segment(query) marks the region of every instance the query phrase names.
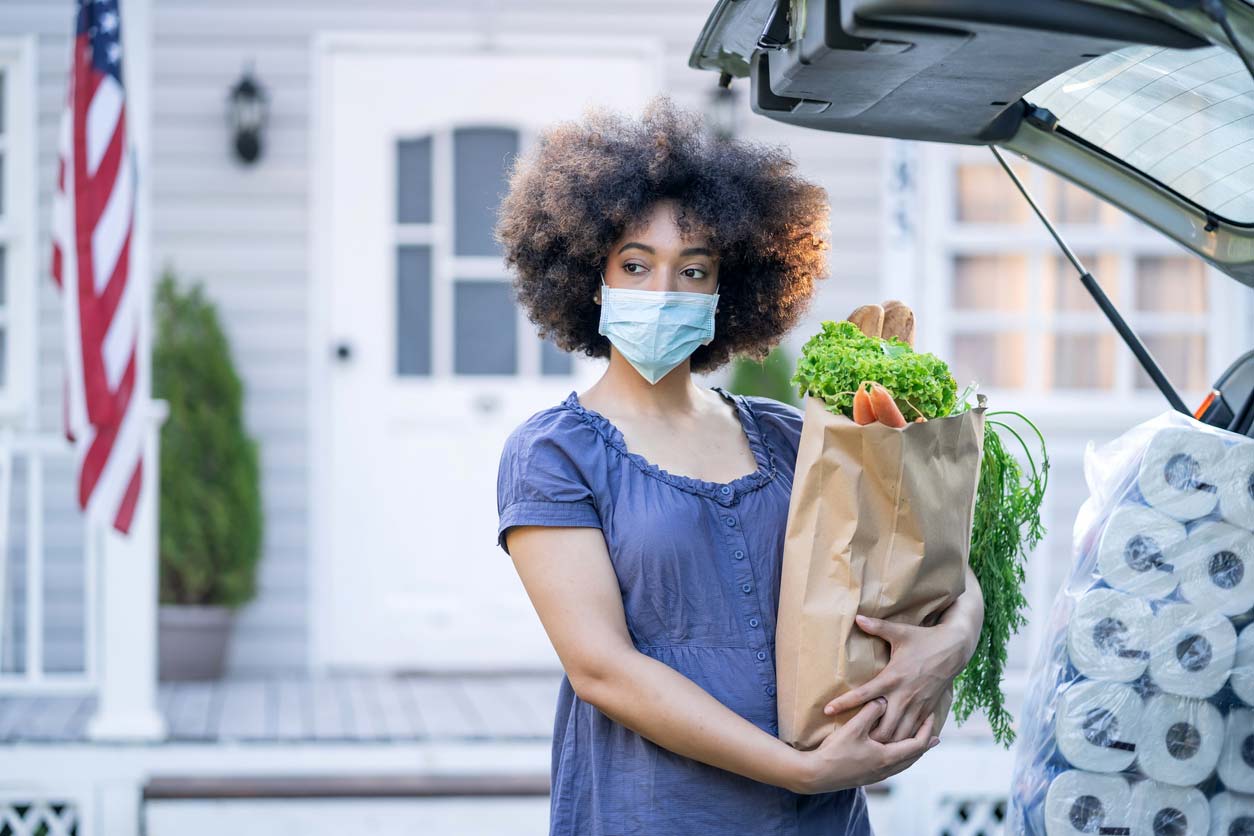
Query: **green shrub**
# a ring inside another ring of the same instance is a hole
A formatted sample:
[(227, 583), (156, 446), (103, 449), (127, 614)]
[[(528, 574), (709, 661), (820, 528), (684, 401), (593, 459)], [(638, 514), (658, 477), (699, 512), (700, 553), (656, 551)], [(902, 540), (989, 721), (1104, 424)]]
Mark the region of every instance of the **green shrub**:
[(790, 379), (794, 371), (794, 362), (781, 343), (773, 348), (764, 361), (759, 362), (743, 357), (737, 358), (733, 364), (728, 390), (739, 394), (765, 396), (796, 406), (801, 406), (798, 390), (791, 384)]
[(160, 596), (161, 603), (240, 606), (255, 595), (255, 568), (261, 552), (262, 522), (257, 445), (243, 430), (242, 387), (214, 306), (206, 297), (200, 284), (185, 292), (178, 289), (173, 275), (167, 271), (158, 285), (154, 310), (153, 395), (169, 402), (169, 415), (160, 432), (160, 505), (159, 530)]

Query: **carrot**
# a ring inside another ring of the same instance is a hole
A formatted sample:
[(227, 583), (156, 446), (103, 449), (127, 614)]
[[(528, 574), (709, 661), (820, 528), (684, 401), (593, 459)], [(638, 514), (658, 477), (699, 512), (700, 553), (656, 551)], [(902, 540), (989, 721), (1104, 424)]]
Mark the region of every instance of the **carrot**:
[(872, 389), (869, 397), (876, 419), (890, 427), (901, 428), (906, 426), (905, 418), (888, 391), (882, 384), (876, 382), (872, 384)]
[(870, 424), (876, 420), (876, 416), (872, 407), (870, 397), (865, 388), (865, 386), (860, 384), (854, 395), (852, 408), (853, 412), (853, 419), (857, 424), (862, 425)]

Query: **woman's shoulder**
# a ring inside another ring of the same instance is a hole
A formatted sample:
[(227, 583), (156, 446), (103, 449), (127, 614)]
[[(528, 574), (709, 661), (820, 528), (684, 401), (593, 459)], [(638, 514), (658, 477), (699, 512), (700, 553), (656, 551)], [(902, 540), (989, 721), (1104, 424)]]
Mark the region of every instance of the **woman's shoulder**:
[(520, 422), (509, 432), (504, 441), (503, 455), (520, 454), (530, 455), (538, 450), (554, 452), (560, 451), (573, 458), (582, 458), (597, 451), (599, 445), (599, 437), (595, 429), (572, 405), (572, 396), (567, 396), (562, 402), (536, 411)]
[(787, 448), (795, 456), (801, 434), (804, 411), (796, 405), (765, 396), (757, 395), (742, 395), (750, 407), (763, 431), (784, 442)]

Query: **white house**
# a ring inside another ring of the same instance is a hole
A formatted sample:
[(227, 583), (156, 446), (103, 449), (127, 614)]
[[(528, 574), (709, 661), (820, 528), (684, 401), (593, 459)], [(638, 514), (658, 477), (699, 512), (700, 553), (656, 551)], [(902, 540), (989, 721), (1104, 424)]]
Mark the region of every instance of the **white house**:
[[(495, 477), (501, 441), (521, 419), (594, 382), (603, 366), (544, 345), (510, 297), (509, 279), (489, 234), (503, 153), (524, 149), (549, 122), (577, 117), (586, 102), (632, 111), (661, 89), (688, 107), (707, 108), (716, 77), (686, 65), (712, 0), (474, 2), (282, 0), (144, 0), (122, 24), (151, 34), (125, 46), (150, 65), (151, 267), (203, 282), (221, 313), (246, 390), (247, 427), (260, 444), (266, 537), (257, 598), (239, 614), (226, 684), (161, 687), (164, 743), (90, 743), (81, 731), (96, 680), (88, 675), (79, 695), (0, 697), (0, 816), (35, 797), (65, 798), (86, 832), (121, 832), (140, 815), (139, 788), (148, 786), (149, 833), (185, 831), (188, 819), (212, 803), (217, 825), (252, 833), (258, 819), (216, 796), (380, 795), (427, 799), (424, 822), (458, 821), (456, 832), (541, 832), (557, 659), (495, 534)], [(806, 176), (826, 186), (832, 201), (832, 269), (808, 319), (788, 339), (793, 355), (822, 319), (841, 319), (859, 304), (900, 297), (919, 312), (919, 346), (951, 360), (959, 377), (983, 380), (993, 405), (1022, 410), (1040, 424), (1050, 443), (1049, 537), (1034, 556), (1029, 583), (1035, 614), (1046, 610), (1069, 565), (1071, 521), (1085, 494), (1080, 465), (1086, 441), (1101, 441), (1166, 408), (985, 148), (929, 145), (806, 131), (752, 115), (740, 90), (739, 135), (787, 145)], [(59, 300), (49, 276), (51, 194), (73, 14), (70, 0), (5, 0), (0, 7), (0, 413), (19, 440), (14, 467), (9, 525), (0, 673), (26, 672), (28, 583), (41, 578), (39, 638), (45, 672), (87, 670), (97, 637), (89, 622), (93, 590), (67, 456), (58, 454), (62, 369)], [(1084, 192), (1022, 162), (1034, 191), (1194, 406), (1225, 365), (1254, 343), (1251, 291)], [(912, 787), (905, 778), (876, 795), (877, 822), (941, 821), (961, 804), (995, 821), (1009, 762), (973, 722)], [(270, 100), (262, 157), (251, 166), (236, 160), (227, 123), (227, 92), (249, 66)], [(1039, 637), (1035, 624), (1014, 641), (1009, 689), (1016, 705)], [(504, 693), (523, 695), (525, 712), (506, 716)], [(28, 537), (38, 516), (43, 542), (28, 561)], [(919, 797), (930, 780), (923, 813), (891, 800)], [(426, 711), (424, 728), (405, 725), (413, 707)], [(359, 719), (336, 731), (342, 705)], [(326, 814), (359, 822), (357, 807)], [(360, 717), (392, 718), (366, 730)]]

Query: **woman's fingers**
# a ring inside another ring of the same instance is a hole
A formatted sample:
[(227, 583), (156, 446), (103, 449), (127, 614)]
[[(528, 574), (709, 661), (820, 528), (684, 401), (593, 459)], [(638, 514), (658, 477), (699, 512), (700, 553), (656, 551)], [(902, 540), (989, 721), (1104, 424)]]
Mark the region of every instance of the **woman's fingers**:
[(885, 754), (894, 762), (922, 754), (933, 745), (932, 729), (934, 724), (934, 717), (930, 716), (915, 735), (900, 741), (885, 744)]
[(878, 696), (877, 687), (872, 687), (872, 681), (851, 690), (830, 701), (824, 708), (824, 713), (830, 716), (834, 716), (845, 711), (850, 710)]
[(887, 709), (869, 736), (878, 742), (887, 744), (893, 741), (893, 733), (899, 722), (902, 714), (900, 702), (896, 700), (889, 700)]
[(856, 736), (865, 736), (874, 725), (877, 719), (881, 717), (886, 709), (887, 701), (881, 697), (867, 703), (846, 725)]

